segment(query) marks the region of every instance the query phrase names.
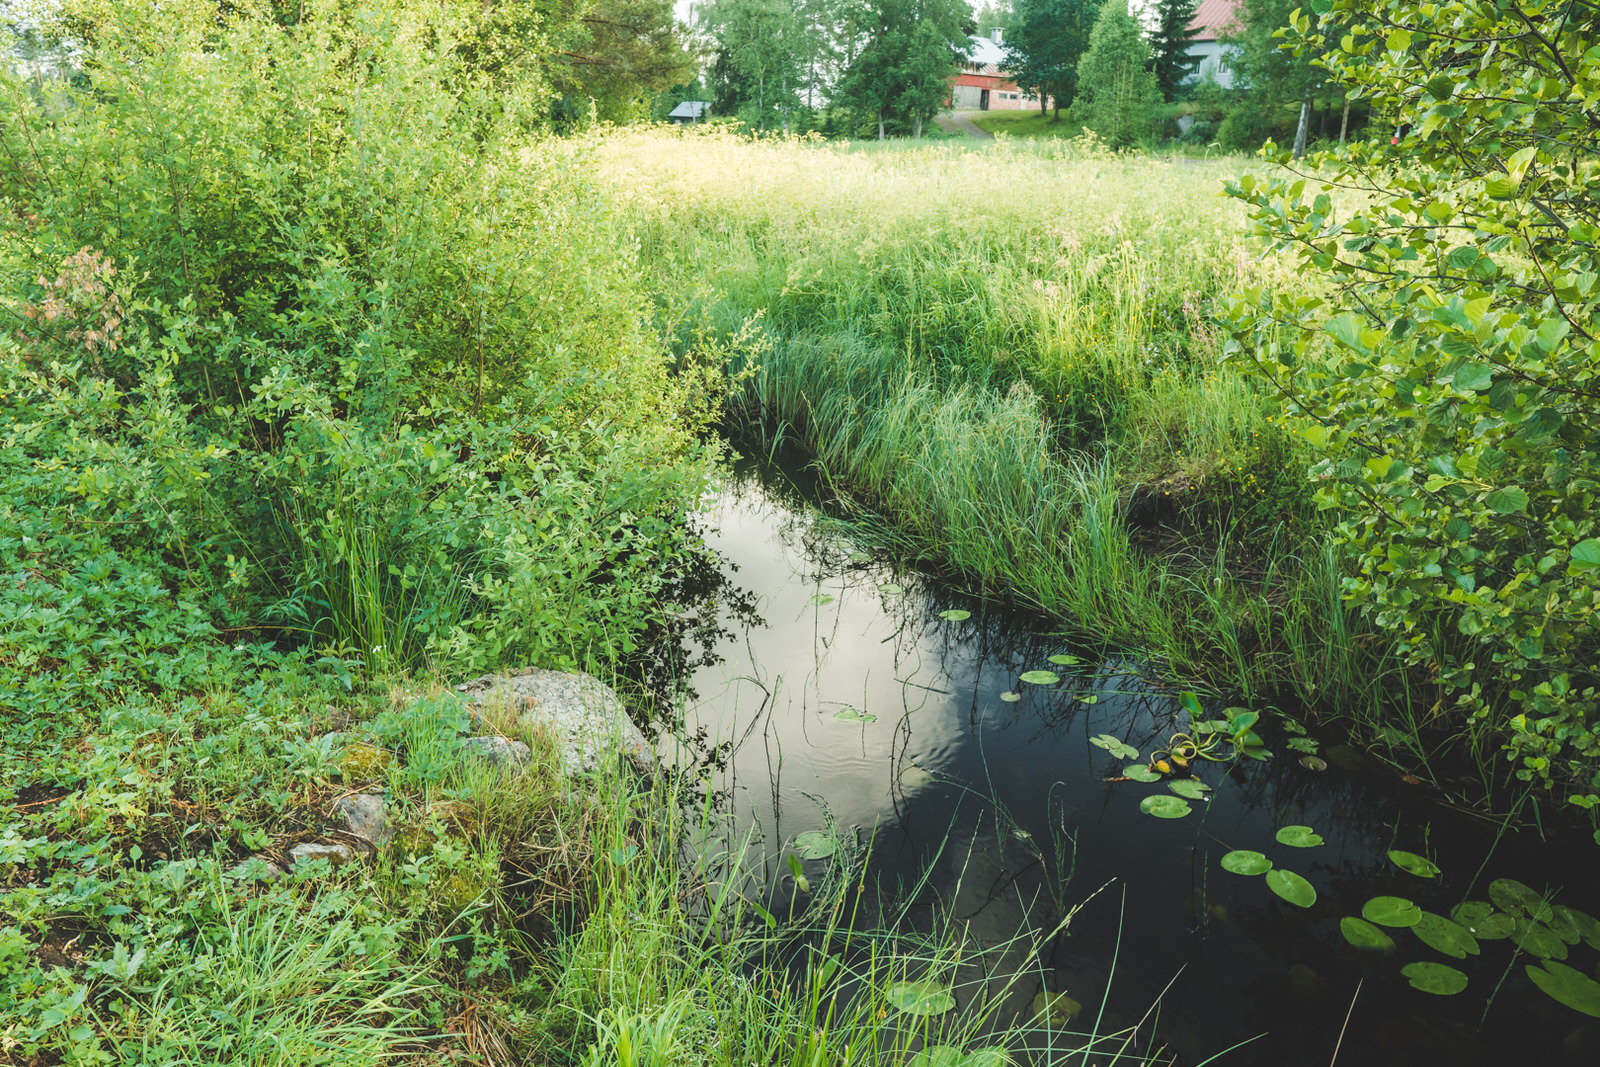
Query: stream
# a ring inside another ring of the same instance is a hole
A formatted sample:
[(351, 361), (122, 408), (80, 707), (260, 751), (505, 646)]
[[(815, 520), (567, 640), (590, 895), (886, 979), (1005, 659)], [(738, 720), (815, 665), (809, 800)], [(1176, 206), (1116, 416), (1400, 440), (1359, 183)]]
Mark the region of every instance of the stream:
[[(1463, 900), (1489, 900), (1494, 880), (1510, 877), (1586, 914), (1600, 914), (1600, 859), (1586, 833), (1513, 831), (1461, 814), (1352, 749), (1327, 746), (1308, 767), (1267, 715), (1258, 727), (1275, 758), (1202, 765), (1197, 777), (1212, 789), (1180, 819), (1142, 813), (1144, 797), (1170, 793), (1163, 782), (1114, 781), (1190, 722), (1177, 697), (1130, 660), (1086, 652), (1052, 636), (1040, 619), (976, 601), (853, 543), (839, 523), (826, 521), (802, 472), (744, 463), (699, 518), (729, 582), (744, 595), (720, 597), (714, 656), (692, 669), (685, 727), (727, 747), (712, 784), (725, 812), (720, 834), (729, 842), (749, 840), (769, 870), (766, 906), (779, 913), (799, 891), (785, 865), (800, 835), (823, 830), (856, 847), (882, 910), (926, 931), (941, 917), (1024, 976), (1007, 990), (1001, 1023), (1033, 1019), (1038, 993), (1063, 993), (1084, 1007), (1061, 1029), (1102, 1034), (1139, 1026), (1133, 1050), (1162, 1050), (1159, 1062), (1290, 1065), (1367, 1064), (1600, 1063), (1600, 1021), (1545, 995), (1526, 971), (1539, 960), (1504, 937), (1477, 941), (1464, 960), (1440, 954), (1405, 927), (1382, 928), (1396, 944), (1391, 955), (1353, 948), (1340, 928), (1374, 896), (1395, 895), (1445, 917)], [(1317, 900), (1304, 908), (1274, 893), (1264, 877), (1228, 873), (1218, 861), (1232, 850), (1254, 850), (1310, 883)], [(1430, 960), (1465, 974), (1467, 989), (1444, 996), (1416, 989), (1401, 968)], [(1600, 940), (1571, 931), (1555, 960), (1595, 978)], [(1387, 856), (1392, 848), (1429, 857), (1442, 873), (1429, 879), (1404, 871)], [(1322, 843), (1293, 848), (1274, 837), (1285, 826), (1309, 826)], [(1108, 734), (1139, 751), (1141, 759), (1119, 758), (1090, 740)], [(1019, 676), (1043, 668), (1060, 681), (1028, 685)], [(1031, 1062), (1078, 1063), (1081, 1057), (1035, 1053)], [(835, 859), (805, 860), (812, 882)], [(1046, 1043), (1057, 1050), (1075, 1047), (1064, 1035)]]

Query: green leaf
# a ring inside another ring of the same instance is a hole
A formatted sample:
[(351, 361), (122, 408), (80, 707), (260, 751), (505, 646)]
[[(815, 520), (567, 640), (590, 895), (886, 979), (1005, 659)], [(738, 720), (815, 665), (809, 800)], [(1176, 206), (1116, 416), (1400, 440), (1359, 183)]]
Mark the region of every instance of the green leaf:
[(852, 708), (845, 708), (836, 712), (832, 717), (836, 720), (849, 722), (870, 723), (877, 721), (877, 716)]
[(1332, 319), (1324, 325), (1324, 330), (1345, 345), (1363, 354), (1371, 350), (1362, 340), (1363, 323), (1355, 314), (1347, 313)]
[(1590, 538), (1578, 543), (1571, 549), (1569, 565), (1572, 570), (1580, 572), (1586, 572), (1600, 570), (1600, 538)]
[(1008, 1052), (1003, 1048), (991, 1046), (970, 1051), (960, 1062), (959, 1067), (1009, 1067), (1013, 1062)]
[(1549, 917), (1549, 907), (1542, 894), (1517, 880), (1510, 878), (1498, 878), (1489, 885), (1489, 896), (1499, 908), (1515, 915), (1525, 912), (1537, 920)]
[(999, 694), (1002, 701), (1010, 703), (1019, 702), (1022, 698), (1021, 694), (1015, 691), (1006, 691)]
[(1574, 968), (1558, 962), (1546, 961), (1542, 968), (1531, 965), (1526, 966), (1526, 972), (1531, 981), (1551, 998), (1572, 1009), (1595, 1017), (1600, 1017), (1600, 984)]
[(898, 596), (904, 592), (904, 587), (895, 583), (886, 582), (878, 586), (878, 591), (885, 596)]
[(1060, 1026), (1068, 1023), (1082, 1011), (1082, 1004), (1064, 993), (1040, 992), (1032, 1001), (1032, 1012), (1035, 1019), (1048, 1024)]
[(1466, 901), (1452, 909), (1451, 918), (1479, 940), (1495, 940), (1508, 937), (1514, 932), (1515, 924), (1513, 917), (1503, 912), (1495, 911), (1492, 905), (1483, 901)]
[(1393, 954), (1396, 946), (1392, 938), (1376, 926), (1360, 918), (1348, 916), (1341, 919), (1341, 932), (1347, 941), (1356, 948), (1368, 951), (1380, 951), (1386, 956)]
[(1192, 808), (1184, 799), (1168, 794), (1154, 794), (1144, 798), (1139, 805), (1141, 812), (1163, 819), (1178, 819), (1190, 814)]
[(947, 621), (955, 622), (964, 621), (971, 617), (971, 612), (961, 609), (947, 609), (938, 613), (938, 617)]
[(1477, 941), (1465, 928), (1450, 920), (1430, 912), (1424, 911), (1419, 921), (1412, 928), (1413, 932), (1426, 944), (1442, 954), (1462, 960), (1468, 955), (1478, 955), (1480, 951)]
[(884, 992), (885, 998), (889, 1004), (903, 1013), (920, 1016), (931, 1016), (943, 1014), (954, 1009), (957, 1003), (949, 987), (932, 981), (902, 981), (890, 985)]
[(1194, 800), (1202, 800), (1211, 789), (1203, 783), (1195, 779), (1186, 778), (1167, 781), (1167, 788), (1176, 795)]
[(1225, 871), (1244, 876), (1254, 876), (1264, 874), (1273, 868), (1273, 862), (1260, 852), (1246, 850), (1235, 850), (1222, 855), (1220, 865)]
[(1056, 654), (1047, 657), (1047, 661), (1055, 665), (1062, 666), (1071, 666), (1080, 664), (1081, 660), (1074, 656), (1063, 654)]
[(824, 859), (832, 856), (837, 852), (838, 843), (834, 836), (824, 831), (808, 831), (798, 835), (795, 840), (795, 850), (804, 859)]
[(1455, 389), (1466, 392), (1475, 392), (1489, 389), (1493, 383), (1493, 372), (1489, 366), (1479, 363), (1468, 363), (1456, 371), (1451, 382)]
[(1362, 916), (1370, 922), (1383, 926), (1394, 928), (1414, 927), (1421, 919), (1423, 912), (1415, 903), (1404, 898), (1389, 896), (1380, 896), (1371, 899), (1362, 907)]
[(1137, 749), (1111, 734), (1103, 734), (1090, 738), (1090, 743), (1107, 751), (1116, 759), (1138, 759), (1140, 754)]
[(1468, 984), (1467, 976), (1455, 968), (1442, 964), (1430, 962), (1414, 962), (1402, 968), (1402, 972), (1409, 980), (1412, 986), (1422, 991), (1437, 995), (1452, 995), (1465, 989)]
[(1529, 500), (1527, 492), (1517, 487), (1502, 487), (1489, 493), (1485, 499), (1484, 504), (1498, 514), (1506, 515), (1521, 512), (1527, 507)]
[(1276, 868), (1266, 873), (1266, 882), (1270, 890), (1281, 898), (1299, 907), (1306, 908), (1313, 906), (1317, 898), (1314, 887), (1303, 877), (1293, 872), (1280, 868)]
[(1036, 685), (1052, 685), (1060, 682), (1060, 677), (1052, 672), (1044, 670), (1030, 670), (1020, 675), (1020, 680), (1025, 683)]
[(1285, 845), (1302, 848), (1319, 846), (1324, 843), (1324, 839), (1309, 826), (1294, 825), (1280, 828), (1275, 835), (1278, 842)]
[(1564, 960), (1568, 954), (1567, 944), (1552, 930), (1541, 923), (1524, 918), (1515, 919), (1515, 929), (1511, 937), (1512, 943), (1523, 950), (1544, 960)]
[(1554, 909), (1557, 918), (1563, 922), (1571, 925), (1585, 944), (1600, 951), (1600, 921), (1580, 910), (1563, 905), (1556, 905)]
[(1441, 873), (1439, 868), (1430, 860), (1417, 854), (1400, 850), (1390, 850), (1387, 857), (1403, 870), (1418, 877), (1433, 879)]
[(1144, 783), (1153, 783), (1161, 780), (1161, 775), (1146, 765), (1140, 764), (1134, 764), (1124, 768), (1123, 775), (1132, 780)]
[(808, 601), (813, 605), (818, 606), (822, 606), (833, 602), (836, 598), (830, 594), (820, 592), (812, 595)]
[(909, 1061), (908, 1067), (962, 1067), (964, 1060), (961, 1050), (954, 1046), (942, 1045), (924, 1048)]

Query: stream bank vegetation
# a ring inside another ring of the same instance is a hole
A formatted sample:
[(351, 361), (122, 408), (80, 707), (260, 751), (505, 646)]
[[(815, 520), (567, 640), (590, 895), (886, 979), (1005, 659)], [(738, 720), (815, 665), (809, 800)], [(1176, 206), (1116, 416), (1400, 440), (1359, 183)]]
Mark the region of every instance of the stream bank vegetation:
[[(859, 857), (845, 846), (786, 875), (808, 887), (778, 925), (766, 871), (743, 850), (697, 858), (683, 848), (702, 828), (674, 782), (567, 781), (547, 740), (504, 721), (536, 754), (528, 772), (510, 779), (461, 758), (472, 716), (432, 679), (527, 663), (617, 676), (620, 663), (674, 612), (667, 591), (705, 560), (685, 520), (715, 476), (718, 447), (706, 434), (726, 388), (719, 374), (674, 373), (587, 157), (540, 141), (552, 99), (540, 71), (520, 68), (493, 8), (476, 3), (240, 3), (73, 0), (46, 29), (77, 42), (70, 82), (0, 74), (3, 312), (0, 363), (0, 760), (0, 1061), (8, 1064), (484, 1062), (489, 1064), (835, 1062), (996, 1062), (995, 1045), (1100, 1041), (1138, 1057), (1131, 1035), (1071, 1035), (1061, 1020), (1006, 1030), (995, 968), (951, 926), (915, 942), (851, 926)], [(274, 879), (260, 858), (329, 837), (331, 804), (358, 791), (382, 791), (396, 840), (365, 864), (304, 860)]]

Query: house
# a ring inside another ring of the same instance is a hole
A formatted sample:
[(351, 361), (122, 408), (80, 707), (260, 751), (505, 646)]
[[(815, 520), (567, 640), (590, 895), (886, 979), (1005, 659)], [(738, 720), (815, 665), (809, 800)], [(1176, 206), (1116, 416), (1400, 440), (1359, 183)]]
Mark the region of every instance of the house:
[(709, 102), (701, 101), (681, 101), (668, 115), (668, 119), (675, 124), (695, 124), (709, 116), (711, 106)]
[(1038, 106), (1038, 97), (1025, 92), (1002, 70), (1008, 58), (1002, 46), (1002, 30), (995, 29), (991, 37), (970, 37), (969, 56), (951, 85), (950, 106), (952, 110), (1012, 110)]
[(1199, 57), (1200, 61), (1186, 80), (1190, 82), (1202, 80), (1208, 76), (1223, 88), (1232, 88), (1234, 78), (1229, 63), (1234, 47), (1223, 43), (1220, 37), (1234, 31), (1241, 0), (1201, 0), (1189, 27), (1198, 32), (1187, 51), (1188, 56)]

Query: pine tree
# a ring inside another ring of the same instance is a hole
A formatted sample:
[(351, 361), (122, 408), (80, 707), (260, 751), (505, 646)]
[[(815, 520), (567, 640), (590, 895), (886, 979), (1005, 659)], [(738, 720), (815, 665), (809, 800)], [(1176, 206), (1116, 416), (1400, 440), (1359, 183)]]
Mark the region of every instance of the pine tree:
[(1198, 0), (1159, 0), (1156, 7), (1157, 25), (1150, 38), (1153, 55), (1153, 69), (1164, 100), (1171, 101), (1177, 98), (1182, 83), (1199, 63), (1199, 57), (1189, 55), (1188, 50), (1200, 30), (1189, 28), (1198, 7)]

